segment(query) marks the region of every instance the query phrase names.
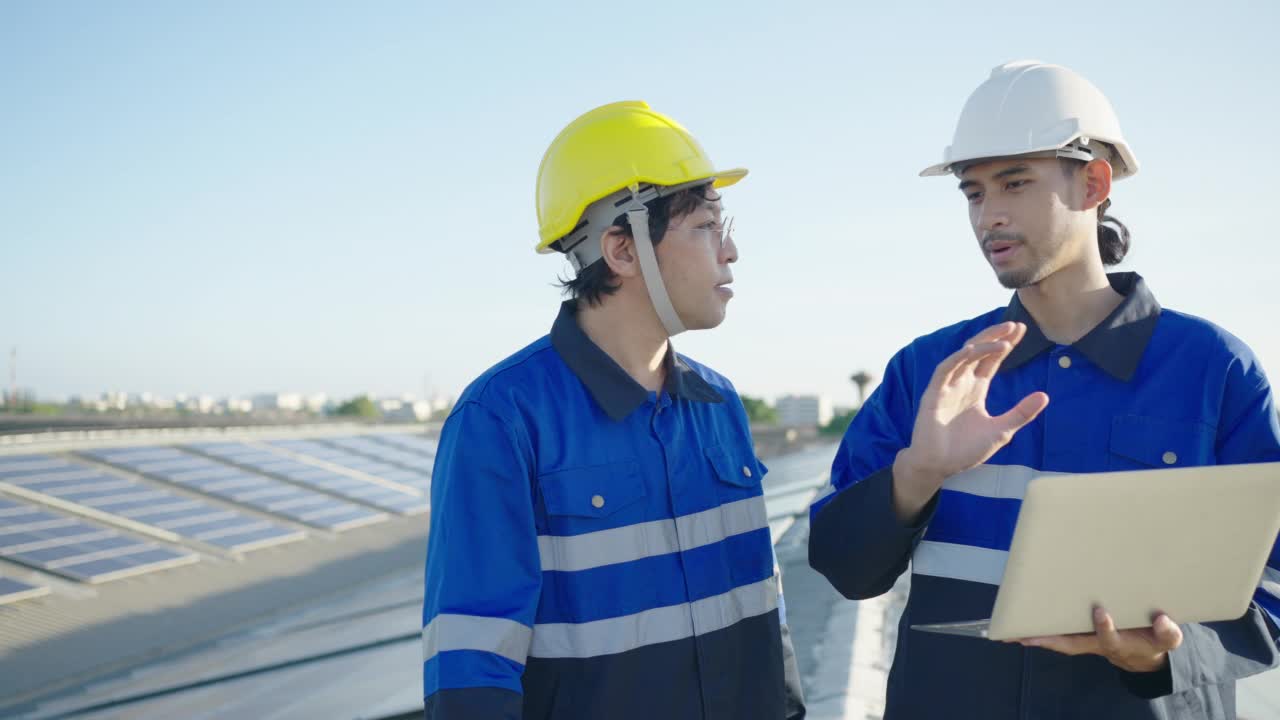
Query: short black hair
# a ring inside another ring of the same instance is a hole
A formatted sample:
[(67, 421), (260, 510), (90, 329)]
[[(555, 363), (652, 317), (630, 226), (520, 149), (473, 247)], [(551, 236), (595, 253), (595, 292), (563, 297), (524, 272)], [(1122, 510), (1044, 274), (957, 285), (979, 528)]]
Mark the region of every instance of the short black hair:
[[(1113, 202), (1108, 197), (1097, 209), (1098, 246), (1102, 263), (1106, 266), (1114, 266), (1122, 262), (1131, 248), (1131, 233), (1124, 223), (1107, 213)], [(1065, 174), (1070, 178), (1087, 163), (1081, 160), (1060, 157), (1059, 161)]]
[[(712, 181), (707, 183), (683, 189), (666, 196), (659, 197), (647, 203), (649, 235), (654, 246), (660, 243), (669, 228), (671, 221), (692, 213), (702, 206), (720, 200), (720, 195), (714, 190)], [(605, 297), (615, 294), (620, 287), (617, 281), (617, 276), (602, 258), (580, 271), (572, 278), (560, 278), (557, 284), (568, 297), (597, 306)], [(628, 217), (625, 213), (614, 219), (613, 226), (619, 227), (628, 237), (633, 237)], [(597, 237), (587, 241), (598, 241)]]

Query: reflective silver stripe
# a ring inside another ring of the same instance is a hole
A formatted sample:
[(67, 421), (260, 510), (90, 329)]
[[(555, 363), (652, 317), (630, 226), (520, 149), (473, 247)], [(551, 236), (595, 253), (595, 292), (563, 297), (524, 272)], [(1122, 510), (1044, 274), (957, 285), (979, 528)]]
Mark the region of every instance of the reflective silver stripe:
[(1059, 475), (1064, 473), (1050, 472), (1019, 465), (981, 465), (949, 478), (942, 484), (945, 489), (986, 497), (997, 498), (1022, 499), (1029, 482), (1036, 477), (1044, 475)]
[[(1044, 475), (1059, 475), (1064, 473), (1038, 470), (1030, 467), (1018, 465), (981, 465), (951, 477), (944, 481), (943, 488), (975, 495), (994, 498), (1023, 499), (1029, 482), (1036, 477)], [(822, 488), (812, 502), (816, 503), (836, 491), (834, 484), (828, 484)]]
[(585, 658), (624, 652), (646, 646), (705, 634), (726, 628), (742, 620), (771, 612), (777, 608), (779, 587), (775, 576), (759, 582), (739, 587), (725, 593), (694, 602), (652, 609), (629, 615), (584, 623), (537, 624), (534, 629), (530, 656), (542, 658)]
[(675, 521), (668, 519), (643, 523), (573, 536), (561, 536), (539, 535), (537, 540), (542, 571), (576, 571), (676, 552), (679, 546)]
[(543, 571), (577, 571), (687, 550), (711, 544), (739, 534), (767, 527), (767, 513), (763, 498), (759, 496), (725, 504), (708, 510), (672, 519), (653, 521), (573, 536), (538, 535), (538, 547)]
[(729, 627), (747, 618), (763, 615), (776, 609), (780, 593), (777, 575), (753, 584), (739, 587), (726, 593), (691, 603), (695, 635), (705, 635)]
[(912, 572), (916, 574), (949, 578), (1000, 585), (1008, 555), (1006, 551), (956, 544), (930, 541), (922, 541), (917, 547), (912, 559)]
[(439, 614), (422, 629), (423, 663), (442, 652), (458, 650), (476, 650), (496, 654), (521, 664), (526, 663), (532, 632), (531, 628), (516, 621), (503, 618), (454, 614)]
[(1280, 571), (1266, 566), (1259, 587), (1263, 590), (1274, 597), (1280, 600)]
[(762, 495), (725, 504), (705, 511), (676, 518), (682, 549), (686, 550), (715, 543), (736, 535), (768, 527), (767, 510)]

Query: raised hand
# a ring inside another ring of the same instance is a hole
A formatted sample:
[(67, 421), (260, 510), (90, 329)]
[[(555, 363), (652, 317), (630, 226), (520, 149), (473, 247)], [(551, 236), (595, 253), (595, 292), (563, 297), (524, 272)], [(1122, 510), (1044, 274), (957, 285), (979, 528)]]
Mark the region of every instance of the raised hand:
[(985, 408), (991, 380), (1004, 360), (1025, 334), (1026, 326), (1020, 323), (1007, 322), (986, 329), (938, 365), (922, 398), (915, 422), (910, 446), (899, 453), (894, 464), (894, 505), (900, 519), (909, 523), (948, 478), (983, 463), (1010, 441), (1016, 432), (1030, 422), (1047, 406), (1050, 398), (1043, 392), (1032, 393), (1003, 415), (991, 417)]

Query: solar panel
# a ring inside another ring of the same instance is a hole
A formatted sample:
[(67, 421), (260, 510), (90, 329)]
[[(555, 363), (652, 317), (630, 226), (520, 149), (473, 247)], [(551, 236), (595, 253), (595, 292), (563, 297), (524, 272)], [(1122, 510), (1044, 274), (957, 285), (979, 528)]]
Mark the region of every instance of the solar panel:
[[(229, 443), (205, 443), (186, 446), (199, 452), (240, 466), (286, 479), (293, 482), (402, 515), (410, 515), (426, 512), (429, 508), (429, 501), (424, 491), (419, 491), (400, 482), (407, 479), (422, 482), (417, 476), (406, 477), (402, 474), (410, 472), (390, 467), (351, 467), (360, 457), (349, 463), (323, 458), (327, 463), (374, 476), (367, 478), (295, 459), (281, 448), (266, 447), (237, 442)], [(324, 446), (316, 445), (321, 450), (340, 452)], [(289, 448), (291, 452), (302, 453), (301, 449)], [(311, 453), (304, 453), (313, 458), (317, 457)]]
[(242, 552), (303, 539), (306, 532), (212, 503), (52, 456), (25, 456), (0, 457), (0, 480), (32, 491), (165, 530), (180, 536), (236, 552)]
[(366, 457), (419, 472), (429, 478), (433, 469), (434, 460), (432, 456), (375, 440), (370, 436), (342, 436), (319, 438), (320, 442)]
[(151, 542), (6, 498), (0, 500), (0, 557), (83, 582), (96, 583), (196, 562), (199, 556), (184, 549), (163, 547)]
[(15, 602), (26, 599), (38, 597), (50, 593), (49, 587), (35, 585), (0, 576), (0, 605)]
[(153, 478), (325, 530), (341, 531), (386, 520), (387, 515), (368, 508), (256, 473), (249, 472), (213, 459), (192, 454), (175, 447), (145, 447), (113, 448), (84, 451), (84, 455)]
[(278, 440), (267, 444), (290, 452), (302, 454), (344, 467), (417, 489), (422, 492), (429, 492), (430, 472), (403, 468), (350, 450), (337, 447), (315, 440)]
[(438, 446), (438, 439), (414, 434), (386, 433), (368, 436), (382, 443), (435, 457)]

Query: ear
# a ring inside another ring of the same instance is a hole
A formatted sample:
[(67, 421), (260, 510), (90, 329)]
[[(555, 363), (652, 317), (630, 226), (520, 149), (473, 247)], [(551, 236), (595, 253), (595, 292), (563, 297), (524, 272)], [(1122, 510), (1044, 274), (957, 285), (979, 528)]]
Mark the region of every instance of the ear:
[(600, 239), (603, 258), (610, 269), (618, 276), (627, 278), (639, 276), (640, 272), (639, 260), (634, 250), (634, 240), (619, 226), (611, 226), (603, 231)]
[(1098, 159), (1086, 163), (1082, 176), (1085, 184), (1081, 210), (1092, 210), (1096, 208), (1109, 198), (1112, 180), (1112, 167), (1106, 160)]

